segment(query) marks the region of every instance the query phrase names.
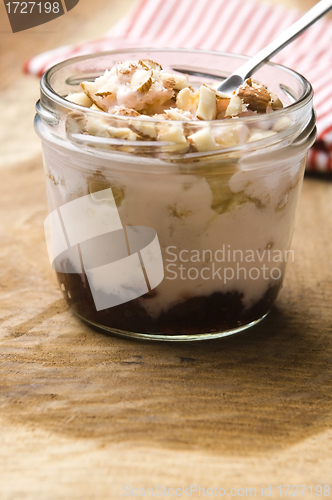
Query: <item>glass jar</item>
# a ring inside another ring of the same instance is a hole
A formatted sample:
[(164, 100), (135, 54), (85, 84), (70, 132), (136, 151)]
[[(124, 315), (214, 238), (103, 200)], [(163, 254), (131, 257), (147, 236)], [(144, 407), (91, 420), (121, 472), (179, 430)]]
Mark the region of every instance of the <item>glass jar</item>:
[[(46, 239), (51, 262), (66, 300), (75, 314), (90, 324), (112, 333), (128, 337), (174, 341), (208, 339), (229, 335), (254, 325), (268, 314), (281, 288), (287, 261), (296, 258), (290, 248), (294, 219), (301, 188), (307, 151), (315, 139), (315, 117), (312, 106), (313, 93), (310, 83), (299, 74), (282, 66), (268, 63), (255, 74), (255, 79), (262, 82), (283, 101), (285, 107), (268, 114), (259, 114), (227, 120), (177, 122), (111, 115), (67, 101), (63, 97), (78, 90), (80, 81), (93, 80), (120, 61), (148, 58), (157, 61), (167, 70), (187, 74), (192, 87), (197, 88), (203, 83), (212, 84), (223, 79), (243, 63), (244, 56), (197, 50), (140, 49), (119, 51), (73, 58), (53, 67), (41, 78), (41, 94), (34, 125), (42, 141), (46, 185), (50, 214), (45, 222)], [(213, 150), (189, 153), (187, 143), (170, 140), (175, 127), (189, 127), (192, 134), (205, 128), (218, 140)], [(120, 130), (140, 131), (140, 137), (121, 136)], [(161, 129), (165, 133), (162, 140), (155, 140)], [(115, 138), (107, 132), (116, 129)]]

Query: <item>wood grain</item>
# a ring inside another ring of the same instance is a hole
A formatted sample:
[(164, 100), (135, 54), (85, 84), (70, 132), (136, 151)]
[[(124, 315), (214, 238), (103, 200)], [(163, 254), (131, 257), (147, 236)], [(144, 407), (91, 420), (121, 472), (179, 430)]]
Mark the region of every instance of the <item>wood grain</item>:
[(305, 178), (293, 239), (295, 262), (289, 263), (285, 285), (275, 308), (266, 320), (250, 331), (224, 340), (186, 345), (129, 342), (92, 331), (71, 314), (62, 298), (46, 255), (43, 224), (47, 209), (39, 141), (32, 130), (33, 106), (38, 97), (38, 80), (20, 75), (20, 65), (25, 58), (46, 49), (100, 35), (127, 10), (132, 0), (113, 1), (95, 0), (80, 0), (79, 5), (64, 17), (29, 32), (12, 35), (0, 8), (0, 42), (5, 49), (1, 54), (0, 106), (1, 120), (0, 251), (0, 409), (0, 498), (6, 500), (98, 499), (123, 499), (123, 486), (152, 487), (157, 484), (173, 487), (192, 484), (230, 488), (255, 487), (260, 497), (262, 484), (272, 486), (273, 498), (278, 498), (278, 484), (326, 484), (331, 481), (332, 403), (331, 397), (332, 359), (332, 184), (329, 179)]

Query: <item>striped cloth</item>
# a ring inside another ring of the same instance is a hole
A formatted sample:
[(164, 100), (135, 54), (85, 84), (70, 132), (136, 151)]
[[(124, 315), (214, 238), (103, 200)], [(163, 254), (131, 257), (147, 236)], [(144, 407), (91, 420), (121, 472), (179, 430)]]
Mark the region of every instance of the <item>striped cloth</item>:
[[(61, 47), (37, 56), (26, 62), (24, 68), (25, 72), (40, 75), (49, 67), (65, 59), (80, 55), (121, 48), (134, 47), (175, 47), (208, 49), (253, 55), (299, 18), (302, 14), (295, 10), (290, 10), (280, 5), (275, 6), (250, 0), (139, 0), (127, 15), (100, 39), (75, 45)], [(317, 141), (309, 153), (307, 169), (313, 171), (332, 171), (332, 22), (323, 18), (272, 60), (296, 70), (302, 74), (312, 83), (315, 92), (314, 103), (318, 117), (317, 124), (318, 134)]]

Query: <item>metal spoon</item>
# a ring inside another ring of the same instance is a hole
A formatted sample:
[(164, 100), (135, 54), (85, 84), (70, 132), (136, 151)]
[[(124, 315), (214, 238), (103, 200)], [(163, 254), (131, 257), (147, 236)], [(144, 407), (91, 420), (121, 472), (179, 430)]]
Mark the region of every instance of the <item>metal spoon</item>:
[(248, 78), (266, 62), (290, 43), (330, 10), (332, 9), (332, 0), (321, 0), (297, 21), (287, 29), (273, 41), (254, 56), (228, 77), (224, 80), (218, 88), (219, 91), (229, 94), (238, 88)]

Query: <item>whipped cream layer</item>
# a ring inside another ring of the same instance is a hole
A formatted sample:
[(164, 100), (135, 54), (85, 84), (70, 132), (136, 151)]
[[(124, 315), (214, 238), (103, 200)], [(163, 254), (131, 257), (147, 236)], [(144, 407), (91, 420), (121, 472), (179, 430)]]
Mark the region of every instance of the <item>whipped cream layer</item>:
[[(83, 159), (80, 154), (55, 155), (52, 147), (45, 146), (45, 162), (47, 174), (47, 188), (50, 205), (55, 208), (84, 195), (111, 187), (115, 198), (121, 221), (123, 226), (145, 226), (153, 228), (157, 233), (164, 261), (165, 277), (149, 299), (137, 299), (152, 318), (156, 318), (162, 313), (192, 297), (209, 296), (216, 292), (236, 292), (241, 295), (244, 308), (249, 308), (261, 299), (269, 288), (282, 281), (286, 263), (285, 252), (289, 249), (295, 212), (300, 192), (304, 165), (304, 158), (298, 156), (255, 170), (245, 170), (239, 165), (232, 165), (233, 172), (225, 174), (215, 165), (215, 171), (185, 173), (180, 167), (158, 174), (154, 168), (152, 173), (133, 171), (133, 164), (116, 158), (111, 162), (100, 159), (96, 161), (89, 155)], [(100, 276), (99, 290), (108, 289), (107, 279)], [(258, 268), (260, 272), (258, 278), (256, 271), (249, 277), (251, 268)], [(247, 260), (248, 252), (254, 257)], [(232, 251), (237, 251), (235, 261)], [(228, 269), (225, 280), (224, 268)], [(188, 272), (190, 267), (197, 270)]]

